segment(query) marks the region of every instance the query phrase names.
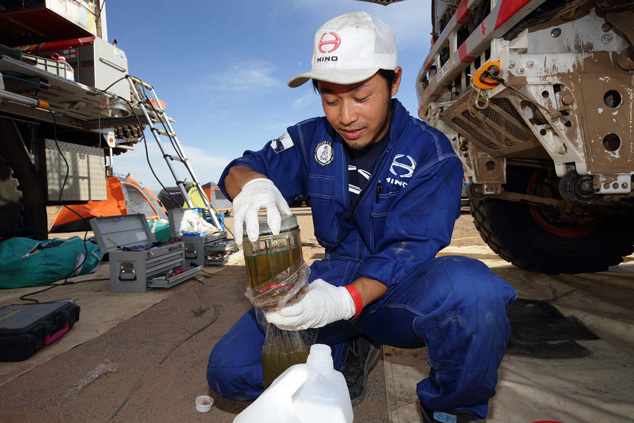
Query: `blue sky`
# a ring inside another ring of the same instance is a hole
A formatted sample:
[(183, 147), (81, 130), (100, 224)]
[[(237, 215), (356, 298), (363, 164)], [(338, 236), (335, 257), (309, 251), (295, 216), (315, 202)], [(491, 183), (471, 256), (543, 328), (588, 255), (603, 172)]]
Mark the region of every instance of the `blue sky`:
[[(295, 89), (288, 88), (286, 82), (295, 75), (310, 70), (314, 32), (328, 19), (351, 11), (366, 11), (390, 25), (395, 31), (399, 56), (399, 65), (403, 67), (403, 79), (397, 97), (414, 116), (418, 105), (415, 92), (415, 79), (429, 49), (431, 24), (429, 0), (408, 0), (387, 6), (352, 0), (193, 0), (177, 2), (164, 0), (112, 1), (107, 2), (108, 39), (117, 39), (119, 47), (126, 52), (130, 73), (153, 85), (159, 97), (166, 102), (167, 113), (175, 120), (173, 126), (200, 182), (216, 181), (229, 161), (241, 155), (243, 151), (260, 149), (267, 141), (283, 134), (287, 127), (310, 117), (323, 115), (321, 104), (310, 83)], [(115, 172), (125, 174), (129, 173), (157, 193), (161, 187), (150, 172), (142, 145), (138, 144), (136, 151), (117, 156), (114, 163)], [(159, 153), (153, 137), (147, 132), (151, 163), (164, 185), (176, 185)], [(183, 166), (175, 164), (181, 178), (186, 176)]]

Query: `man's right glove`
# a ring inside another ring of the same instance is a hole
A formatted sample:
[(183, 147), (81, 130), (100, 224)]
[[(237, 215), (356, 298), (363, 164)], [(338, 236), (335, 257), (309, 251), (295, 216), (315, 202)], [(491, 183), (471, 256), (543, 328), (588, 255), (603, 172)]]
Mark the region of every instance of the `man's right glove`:
[(278, 189), (271, 180), (264, 178), (257, 178), (246, 183), (239, 194), (233, 199), (234, 223), (234, 235), (235, 241), (238, 245), (242, 245), (243, 231), (243, 225), (246, 221), (247, 234), (250, 241), (253, 242), (257, 241), (259, 234), (259, 225), (258, 214), (261, 208), (267, 208), (267, 222), (273, 234), (278, 235), (280, 231), (281, 223), (281, 214), (289, 217), (292, 213), (286, 201)]
[[(336, 321), (351, 319), (360, 312), (361, 305), (357, 306), (349, 290), (345, 287), (337, 287), (321, 279), (317, 279), (309, 285), (309, 289), (302, 299), (295, 303), (277, 310), (270, 311), (265, 314), (266, 320), (283, 330), (302, 330), (310, 328), (319, 328)], [(359, 296), (359, 305), (361, 300)]]

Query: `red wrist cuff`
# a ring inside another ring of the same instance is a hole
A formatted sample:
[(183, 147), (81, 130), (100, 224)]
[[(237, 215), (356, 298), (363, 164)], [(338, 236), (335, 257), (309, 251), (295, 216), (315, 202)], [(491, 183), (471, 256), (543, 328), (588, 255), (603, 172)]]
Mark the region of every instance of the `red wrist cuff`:
[(348, 285), (344, 287), (348, 290), (348, 291), (352, 297), (355, 305), (355, 314), (352, 319), (356, 319), (361, 313), (363, 308), (363, 303), (360, 294), (354, 285)]

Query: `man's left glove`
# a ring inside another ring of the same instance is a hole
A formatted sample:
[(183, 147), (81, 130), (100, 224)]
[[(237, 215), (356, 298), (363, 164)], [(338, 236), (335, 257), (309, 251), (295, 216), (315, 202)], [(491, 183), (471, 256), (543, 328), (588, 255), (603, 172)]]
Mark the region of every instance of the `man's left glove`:
[(309, 290), (301, 300), (293, 304), (278, 310), (267, 312), (265, 316), (268, 322), (283, 330), (302, 330), (310, 328), (319, 328), (336, 321), (351, 319), (355, 314), (356, 309), (355, 302), (348, 290), (344, 287), (339, 287), (332, 285), (321, 279), (317, 279), (309, 285)]
[(279, 234), (281, 225), (282, 215), (289, 217), (292, 213), (286, 201), (279, 190), (271, 180), (264, 178), (256, 178), (248, 182), (243, 186), (241, 192), (233, 199), (234, 223), (234, 238), (238, 246), (242, 245), (243, 239), (243, 224), (246, 223), (247, 234), (250, 241), (255, 243), (259, 236), (259, 219), (258, 214), (261, 209), (267, 209), (267, 221), (273, 235)]

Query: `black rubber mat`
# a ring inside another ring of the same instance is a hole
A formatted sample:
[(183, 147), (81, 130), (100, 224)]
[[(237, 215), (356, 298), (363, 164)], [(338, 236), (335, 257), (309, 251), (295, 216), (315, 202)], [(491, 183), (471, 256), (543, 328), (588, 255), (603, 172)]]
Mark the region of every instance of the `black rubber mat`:
[(551, 304), (545, 301), (518, 299), (508, 307), (507, 314), (511, 324), (512, 333), (507, 348), (507, 354), (511, 355), (526, 356), (537, 358), (576, 358), (590, 355), (591, 351), (574, 341), (577, 340), (592, 340), (600, 338), (574, 316), (565, 316)]

